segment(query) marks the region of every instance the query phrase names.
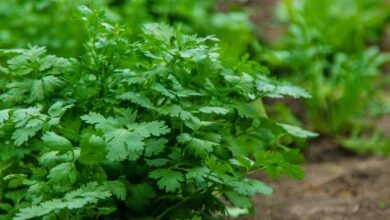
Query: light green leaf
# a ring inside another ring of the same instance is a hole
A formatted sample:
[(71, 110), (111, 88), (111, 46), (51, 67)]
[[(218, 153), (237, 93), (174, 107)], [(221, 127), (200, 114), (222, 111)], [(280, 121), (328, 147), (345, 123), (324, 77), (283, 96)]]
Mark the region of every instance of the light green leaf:
[(71, 162), (65, 162), (67, 163), (62, 163), (50, 169), (49, 173), (47, 177), (49, 178), (51, 182), (53, 182), (57, 184), (73, 185), (77, 180), (77, 170), (75, 165)]
[(177, 171), (173, 171), (168, 169), (156, 169), (149, 173), (149, 177), (157, 180), (157, 183), (160, 189), (164, 190), (167, 192), (174, 192), (180, 188), (181, 184), (184, 180), (184, 175), (181, 173)]
[(148, 98), (136, 93), (132, 92), (127, 92), (118, 96), (118, 98), (123, 100), (127, 100), (133, 103), (145, 108), (150, 109), (154, 108), (153, 105), (153, 104)]
[(107, 159), (114, 161), (122, 161), (127, 158), (131, 160), (135, 160), (139, 157), (142, 152), (144, 145), (143, 138), (137, 134), (131, 132), (126, 129), (115, 129), (111, 131), (104, 134), (104, 138), (107, 144), (108, 150)]
[(211, 113), (224, 115), (224, 114), (228, 113), (229, 110), (221, 107), (215, 107), (205, 106), (207, 107), (203, 107), (199, 109), (199, 112), (210, 114), (211, 114)]
[(66, 105), (61, 101), (58, 101), (53, 104), (53, 106), (52, 104), (48, 110), (48, 114), (52, 117), (59, 117), (63, 115), (67, 109), (69, 109), (74, 106), (73, 104), (67, 105)]
[(53, 132), (48, 132), (44, 135), (43, 135), (42, 139), (46, 146), (52, 149), (53, 150), (57, 150), (61, 152), (71, 151), (73, 148), (73, 147), (70, 141), (67, 139)]
[(256, 85), (257, 91), (261, 93), (266, 96), (273, 98), (282, 98), (286, 96), (290, 96), (294, 98), (311, 98), (311, 95), (308, 93), (303, 89), (299, 87), (287, 84), (288, 83), (273, 82), (269, 79), (264, 76), (262, 76), (256, 81)]
[(295, 137), (302, 138), (311, 138), (319, 136), (317, 135), (319, 134), (306, 130), (305, 130), (299, 127), (291, 125), (279, 123), (277, 124), (282, 127), (287, 133)]
[(236, 181), (229, 183), (228, 184), (232, 186), (236, 192), (242, 195), (249, 196), (253, 196), (258, 193), (259, 193), (263, 195), (271, 195), (273, 191), (272, 188), (271, 188), (262, 182), (259, 181), (254, 179), (245, 179), (240, 181)]
[(1, 110), (0, 113), (0, 125), (9, 119), (9, 115), (10, 109), (3, 109), (5, 110)]
[(145, 141), (145, 149), (144, 156), (146, 157), (150, 157), (156, 155), (157, 155), (163, 151), (165, 147), (165, 146), (168, 142), (168, 140), (164, 138), (157, 139), (153, 138)]

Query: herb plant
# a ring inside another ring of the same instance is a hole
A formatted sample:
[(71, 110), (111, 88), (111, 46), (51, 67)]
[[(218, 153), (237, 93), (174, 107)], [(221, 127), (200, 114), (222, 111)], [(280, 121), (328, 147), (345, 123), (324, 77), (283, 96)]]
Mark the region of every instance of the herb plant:
[[(310, 127), (325, 135), (336, 137), (339, 143), (350, 149), (355, 149), (348, 144), (353, 142), (341, 140), (345, 137), (352, 138), (356, 141), (366, 133), (375, 133), (375, 128), (370, 127), (366, 119), (374, 116), (379, 112), (383, 111), (385, 106), (383, 102), (384, 81), (381, 75), (382, 68), (389, 60), (389, 55), (381, 52), (375, 47), (366, 46), (378, 38), (380, 30), (389, 15), (390, 7), (380, 0), (370, 1), (365, 0), (353, 1), (317, 1), (311, 0), (293, 1), (285, 0), (283, 4), (288, 22), (288, 32), (286, 37), (283, 41), (276, 44), (275, 49), (267, 59), (274, 67), (274, 71), (285, 73), (291, 73), (289, 76), (292, 81), (304, 87), (311, 92), (312, 98), (305, 100), (305, 120)], [(374, 115), (372, 109), (377, 109)]]
[(256, 40), (253, 28), (246, 13), (242, 11), (217, 12), (215, 8), (217, 1), (213, 0), (204, 0), (200, 1), (186, 0), (175, 1), (171, 0), (74, 0), (64, 1), (42, 0), (21, 1), (15, 0), (0, 1), (0, 20), (5, 21), (0, 28), (0, 48), (17, 48), (32, 45), (45, 46), (49, 52), (60, 56), (69, 57), (78, 56), (83, 53), (83, 43), (87, 36), (79, 31), (84, 27), (73, 10), (79, 5), (84, 4), (105, 11), (106, 19), (112, 22), (124, 24), (130, 29), (134, 36), (141, 33), (143, 24), (153, 22), (164, 22), (172, 25), (181, 24), (183, 32), (189, 34), (196, 33), (201, 36), (216, 35), (222, 40), (220, 46), (224, 53), (230, 53), (229, 57), (239, 57), (247, 52), (247, 50)]
[(298, 152), (281, 144), (280, 139), (285, 136), (310, 137), (315, 135), (298, 127), (278, 123), (266, 117), (261, 98), (267, 96), (274, 98), (292, 96), (296, 98), (309, 96), (303, 89), (269, 79), (261, 72), (266, 68), (244, 59), (237, 63), (227, 63), (219, 58), (218, 45), (219, 41), (215, 36), (200, 37), (184, 34), (179, 27), (173, 28), (164, 24), (151, 23), (143, 25), (141, 37), (128, 32), (125, 26), (109, 24), (98, 11), (81, 6), (82, 21), (86, 28), (88, 39), (85, 43), (85, 53), (77, 58), (63, 58), (47, 54), (44, 47), (1, 50), (2, 61), (0, 84), (1, 99), (0, 110), (0, 218), (16, 220), (37, 219), (212, 219), (226, 214), (226, 200), (235, 206), (251, 209), (249, 197), (257, 194), (270, 195), (273, 190), (261, 181), (247, 177), (253, 170), (260, 170), (274, 178), (284, 175), (299, 179), (303, 177), (302, 171), (295, 163), (301, 158)]

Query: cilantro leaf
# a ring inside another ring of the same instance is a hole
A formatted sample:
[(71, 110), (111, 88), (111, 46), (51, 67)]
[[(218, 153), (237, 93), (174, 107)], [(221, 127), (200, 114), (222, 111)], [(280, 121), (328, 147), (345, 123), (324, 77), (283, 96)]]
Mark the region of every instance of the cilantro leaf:
[(291, 125), (279, 123), (277, 124), (282, 127), (287, 133), (293, 136), (301, 138), (311, 138), (319, 136), (317, 135), (319, 134), (306, 130), (305, 130), (299, 127)]
[(167, 192), (174, 192), (180, 188), (181, 184), (184, 180), (184, 176), (181, 172), (174, 171), (167, 169), (156, 169), (149, 173), (149, 177), (153, 179), (156, 179), (158, 185), (161, 190), (165, 190)]
[(144, 146), (143, 137), (135, 133), (131, 132), (126, 129), (115, 129), (105, 133), (104, 138), (107, 144), (108, 150), (107, 159), (115, 161), (122, 161), (127, 158), (131, 160), (135, 160), (139, 157), (142, 152)]
[(54, 150), (59, 150), (57, 151), (64, 152), (69, 151), (73, 149), (73, 147), (70, 141), (63, 137), (53, 132), (49, 132), (42, 136), (42, 138), (43, 142), (50, 148)]

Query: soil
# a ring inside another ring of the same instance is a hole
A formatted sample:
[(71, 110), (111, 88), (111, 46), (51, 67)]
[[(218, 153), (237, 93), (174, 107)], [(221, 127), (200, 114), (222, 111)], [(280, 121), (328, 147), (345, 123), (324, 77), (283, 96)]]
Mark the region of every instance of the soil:
[(256, 26), (256, 29), (258, 33), (258, 38), (267, 44), (271, 44), (276, 41), (283, 35), (284, 31), (280, 24), (275, 24), (274, 13), (275, 15), (275, 9), (279, 1), (277, 0), (249, 0), (246, 4), (247, 9), (248, 8), (251, 15), (251, 19)]
[[(275, 190), (273, 196), (269, 197), (257, 197), (253, 199), (256, 209), (256, 213), (254, 217), (241, 218), (248, 220), (252, 219), (261, 220), (310, 220), (314, 219), (321, 220), (368, 220), (372, 219), (381, 220), (385, 220), (390, 219), (390, 168), (390, 159), (372, 158), (361, 159), (351, 158), (347, 157), (337, 162), (330, 161), (315, 163), (309, 163), (303, 167), (306, 173), (306, 178), (302, 181), (296, 181), (284, 179), (275, 182), (267, 181)], [(264, 177), (258, 176), (263, 181)]]
[[(297, 181), (284, 178), (274, 181), (261, 174), (256, 174), (254, 177), (269, 184), (274, 190), (274, 194), (270, 197), (258, 196), (253, 199), (256, 212), (254, 216), (250, 217), (241, 218), (241, 220), (357, 220), (390, 220), (390, 158), (382, 158), (370, 156), (357, 156), (342, 150), (339, 146), (328, 138), (324, 137), (313, 141), (306, 154), (308, 162), (302, 167), (305, 171), (305, 178), (301, 181)], [(384, 116), (378, 122), (378, 128), (382, 130), (385, 134), (390, 134), (390, 116)]]
[(284, 31), (279, 24), (275, 26), (275, 19), (273, 19), (274, 15), (274, 10), (279, 1), (277, 0), (218, 0), (219, 2), (217, 6), (216, 10), (221, 11), (226, 11), (230, 8), (234, 8), (237, 6), (243, 6), (247, 9), (249, 14), (250, 14), (250, 18), (255, 26), (254, 28), (257, 34), (258, 39), (263, 42), (269, 44), (273, 42), (282, 36)]
[[(256, 211), (254, 216), (240, 218), (240, 220), (357, 220), (390, 220), (390, 158), (383, 158), (371, 156), (358, 156), (342, 150), (338, 145), (329, 138), (324, 137), (312, 141), (311, 145), (306, 153), (307, 163), (302, 166), (305, 172), (305, 178), (301, 181), (292, 180), (284, 178), (274, 181), (262, 174), (257, 174), (253, 176), (274, 188), (274, 193), (271, 197), (258, 196), (253, 198), (254, 206)], [(390, 116), (388, 115), (378, 119), (377, 127), (386, 135), (390, 135)]]

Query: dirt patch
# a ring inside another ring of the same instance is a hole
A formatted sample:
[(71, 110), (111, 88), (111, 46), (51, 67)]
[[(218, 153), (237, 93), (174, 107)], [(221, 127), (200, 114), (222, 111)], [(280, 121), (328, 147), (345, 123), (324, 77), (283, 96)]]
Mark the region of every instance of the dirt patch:
[(219, 0), (216, 10), (221, 11), (226, 11), (231, 8), (240, 7), (240, 8), (244, 7), (248, 12), (250, 14), (250, 18), (253, 23), (254, 24), (258, 39), (266, 43), (270, 43), (274, 42), (282, 36), (284, 32), (283, 28), (279, 25), (275, 25), (273, 17), (274, 17), (274, 12), (277, 5), (280, 0)]
[(323, 136), (319, 136), (321, 137), (315, 139), (310, 143), (309, 147), (306, 148), (304, 153), (305, 157), (308, 162), (314, 162), (316, 163), (324, 161), (330, 161), (335, 162), (343, 160), (347, 157), (353, 155), (349, 152), (343, 149), (337, 142), (332, 139), (328, 137)]
[[(275, 190), (274, 196), (268, 197), (256, 197), (253, 199), (256, 209), (256, 214), (252, 217), (242, 218), (242, 220), (310, 220), (314, 219), (321, 220), (343, 220), (347, 219), (362, 220), (374, 219), (377, 220), (387, 220), (390, 216), (390, 168), (390, 159), (371, 158), (361, 159), (353, 159), (345, 158), (336, 163), (332, 162), (310, 163), (303, 167), (306, 173), (306, 178), (302, 181), (296, 181), (284, 179), (275, 182), (266, 180)], [(257, 178), (264, 180), (264, 176), (260, 175)]]
[(277, 41), (284, 33), (284, 28), (279, 25), (275, 25), (274, 12), (279, 0), (249, 0), (246, 6), (249, 10), (251, 15), (251, 19), (256, 26), (258, 35), (258, 38), (267, 43), (271, 43)]
[(381, 117), (377, 123), (377, 128), (383, 132), (383, 133), (386, 137), (390, 137), (390, 115), (385, 115)]

